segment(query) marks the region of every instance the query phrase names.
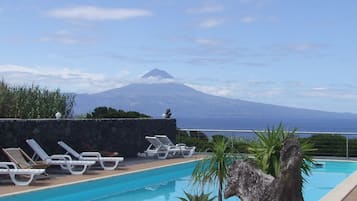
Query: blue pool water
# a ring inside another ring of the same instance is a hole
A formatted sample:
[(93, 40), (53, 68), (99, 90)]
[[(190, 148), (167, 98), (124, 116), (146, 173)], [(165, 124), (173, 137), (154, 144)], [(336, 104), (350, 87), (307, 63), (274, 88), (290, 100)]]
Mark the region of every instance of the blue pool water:
[[(42, 201), (122, 201), (177, 201), (179, 196), (184, 196), (183, 191), (195, 192), (190, 180), (190, 176), (194, 167), (195, 163), (187, 163), (174, 166), (161, 168), (137, 173), (120, 176), (84, 183), (71, 185), (45, 190), (38, 191), (0, 198), (0, 201), (27, 201), (31, 200)], [(318, 168), (314, 169), (312, 175), (306, 179), (309, 181), (304, 186), (304, 195), (305, 201), (315, 201), (321, 198), (338, 184), (352, 173), (357, 170), (357, 163), (349, 162), (324, 161), (325, 165), (323, 168)], [(234, 197), (227, 200), (234, 201), (240, 200)], [(217, 191), (212, 187), (215, 193)]]

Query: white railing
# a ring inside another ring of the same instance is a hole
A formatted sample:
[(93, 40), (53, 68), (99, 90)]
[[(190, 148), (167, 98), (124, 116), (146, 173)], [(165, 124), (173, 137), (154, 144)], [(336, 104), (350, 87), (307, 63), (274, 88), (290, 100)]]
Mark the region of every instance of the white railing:
[[(330, 140), (322, 141), (318, 141), (314, 143), (316, 148), (318, 149), (317, 154), (319, 156), (337, 156), (341, 157), (342, 156), (348, 159), (352, 156), (353, 157), (357, 157), (357, 132), (329, 131), (296, 131), (297, 136), (301, 138), (305, 138), (310, 137), (314, 135), (326, 135), (326, 136), (331, 134), (336, 135), (340, 135), (342, 138), (334, 137), (339, 139), (334, 142)], [(255, 140), (256, 136), (255, 132), (264, 132), (264, 130), (230, 129), (213, 129), (191, 128), (184, 128), (178, 130), (184, 131), (189, 134), (192, 132), (201, 132), (205, 134), (209, 138), (214, 135), (223, 135), (232, 139), (238, 139)], [(328, 153), (321, 150), (330, 150), (331, 152)], [(233, 141), (232, 144), (233, 147)]]

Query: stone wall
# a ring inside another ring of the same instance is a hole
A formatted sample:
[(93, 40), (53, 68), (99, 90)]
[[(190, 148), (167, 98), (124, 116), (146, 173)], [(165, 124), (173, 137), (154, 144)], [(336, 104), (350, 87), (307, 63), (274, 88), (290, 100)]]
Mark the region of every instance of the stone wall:
[[(24, 140), (29, 138), (33, 138), (50, 154), (55, 154), (64, 153), (63, 149), (57, 145), (57, 141), (62, 140), (78, 151), (107, 151), (118, 152), (121, 156), (128, 157), (132, 157), (136, 156), (138, 152), (143, 152), (149, 144), (145, 138), (146, 135), (163, 134), (167, 134), (171, 140), (175, 141), (176, 131), (176, 119), (108, 119), (86, 120), (63, 119), (59, 120), (51, 119), (30, 120), (16, 119), (0, 119), (0, 147), (20, 147), (31, 156), (34, 153)], [(2, 153), (0, 159), (6, 159)]]

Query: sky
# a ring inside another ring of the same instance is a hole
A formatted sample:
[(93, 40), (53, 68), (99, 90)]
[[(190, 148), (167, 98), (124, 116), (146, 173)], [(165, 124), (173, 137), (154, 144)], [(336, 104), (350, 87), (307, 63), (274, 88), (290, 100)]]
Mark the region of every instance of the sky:
[(33, 84), (50, 89), (60, 88), (62, 92), (93, 93), (144, 81), (139, 77), (155, 68), (163, 70), (174, 76), (176, 82), (182, 83), (201, 91), (218, 96), (279, 105), (328, 111), (357, 113), (357, 1), (353, 0), (340, 1), (336, 0), (219, 0), (133, 0), (53, 0), (49, 1), (37, 0), (0, 0), (0, 78), (12, 85), (28, 86)]

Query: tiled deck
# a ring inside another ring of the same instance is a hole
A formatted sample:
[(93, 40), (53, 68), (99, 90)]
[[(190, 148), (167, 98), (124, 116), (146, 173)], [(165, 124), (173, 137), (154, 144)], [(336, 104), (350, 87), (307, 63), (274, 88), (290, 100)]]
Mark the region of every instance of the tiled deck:
[(33, 182), (28, 186), (16, 186), (9, 180), (1, 179), (0, 188), (0, 196), (2, 196), (41, 189), (49, 188), (57, 186), (66, 185), (64, 184), (74, 183), (108, 177), (116, 175), (120, 175), (132, 172), (153, 168), (163, 166), (171, 165), (200, 159), (205, 156), (196, 155), (190, 158), (175, 158), (163, 160), (151, 159), (126, 159), (119, 167), (119, 168), (113, 171), (95, 170), (91, 170), (82, 175), (59, 174), (51, 173), (49, 179), (45, 179), (37, 180)]

